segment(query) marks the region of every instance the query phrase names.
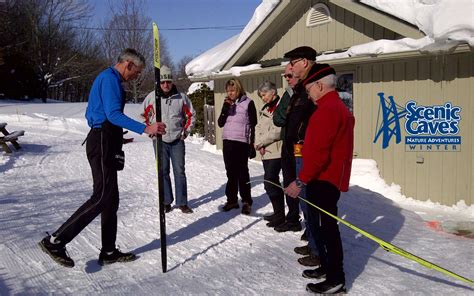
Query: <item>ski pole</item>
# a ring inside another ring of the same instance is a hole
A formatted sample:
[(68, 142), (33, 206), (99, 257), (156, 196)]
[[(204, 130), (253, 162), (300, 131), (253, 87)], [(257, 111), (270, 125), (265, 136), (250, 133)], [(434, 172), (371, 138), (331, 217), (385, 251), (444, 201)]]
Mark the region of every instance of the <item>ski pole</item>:
[[(315, 205), (309, 201), (302, 197), (298, 196), (299, 199), (303, 201), (322, 212), (342, 223), (348, 227), (370, 239), (374, 241), (380, 245), (380, 247), (389, 252), (402, 256), (428, 268), (433, 269), (440, 272), (465, 282), (470, 284), (474, 284), (474, 281), (446, 269), (417, 256), (407, 251), (385, 241), (367, 232), (344, 220), (338, 217)], [(266, 182), (271, 184), (283, 190), (285, 189), (282, 186), (271, 181), (265, 180), (255, 180), (248, 183), (259, 182)]]

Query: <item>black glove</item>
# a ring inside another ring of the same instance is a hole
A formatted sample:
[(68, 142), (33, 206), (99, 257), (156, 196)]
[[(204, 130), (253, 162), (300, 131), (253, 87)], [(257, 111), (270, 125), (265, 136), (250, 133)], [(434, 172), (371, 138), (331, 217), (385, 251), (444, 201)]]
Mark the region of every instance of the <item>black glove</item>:
[(228, 115), (229, 111), (229, 109), (230, 109), (232, 105), (230, 100), (226, 99), (223, 104), (222, 108), (221, 113), (225, 115)]
[(253, 144), (249, 144), (248, 156), (250, 160), (251, 159), (252, 159), (256, 157), (256, 151)]

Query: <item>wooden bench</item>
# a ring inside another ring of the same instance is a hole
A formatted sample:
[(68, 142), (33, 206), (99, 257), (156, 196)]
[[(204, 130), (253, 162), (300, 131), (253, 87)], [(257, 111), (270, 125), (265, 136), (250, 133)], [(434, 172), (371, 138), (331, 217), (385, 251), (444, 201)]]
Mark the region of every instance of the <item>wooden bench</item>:
[(24, 135), (25, 132), (23, 130), (15, 131), (11, 133), (9, 133), (6, 129), (7, 123), (0, 123), (0, 131), (3, 135), (4, 136), (0, 136), (0, 145), (5, 152), (7, 153), (11, 153), (12, 151), (8, 145), (7, 144), (9, 141), (13, 146), (16, 150), (22, 149), (21, 148), (17, 141), (19, 137)]

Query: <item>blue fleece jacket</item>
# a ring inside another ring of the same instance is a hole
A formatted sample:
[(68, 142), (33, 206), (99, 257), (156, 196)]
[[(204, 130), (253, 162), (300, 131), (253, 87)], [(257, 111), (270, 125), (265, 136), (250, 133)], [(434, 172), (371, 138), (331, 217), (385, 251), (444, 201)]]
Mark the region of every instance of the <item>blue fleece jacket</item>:
[(143, 124), (130, 118), (123, 113), (125, 105), (125, 95), (121, 83), (121, 75), (115, 68), (109, 67), (98, 75), (94, 81), (89, 96), (88, 104), (85, 116), (91, 128), (99, 128), (107, 120), (113, 124), (140, 134), (142, 134), (146, 126)]

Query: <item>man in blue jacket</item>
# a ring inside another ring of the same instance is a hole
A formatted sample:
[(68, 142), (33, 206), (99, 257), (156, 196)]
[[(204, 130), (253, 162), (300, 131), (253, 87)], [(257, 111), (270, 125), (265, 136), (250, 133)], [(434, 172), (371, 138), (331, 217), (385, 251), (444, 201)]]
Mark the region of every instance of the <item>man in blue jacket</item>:
[(125, 93), (121, 83), (137, 79), (145, 66), (145, 58), (134, 49), (125, 49), (120, 55), (115, 66), (108, 68), (99, 74), (92, 86), (85, 116), (91, 129), (87, 137), (86, 151), (93, 178), (93, 192), (91, 198), (84, 203), (64, 224), (51, 235), (46, 236), (39, 244), (43, 251), (59, 264), (68, 267), (74, 267), (74, 262), (69, 256), (66, 250), (66, 245), (77, 235), (94, 219), (101, 213), (101, 232), (102, 246), (99, 258), (99, 265), (132, 261), (136, 259), (136, 255), (132, 253), (122, 253), (115, 245), (117, 229), (117, 212), (119, 204), (119, 194), (117, 178), (117, 171), (123, 169), (124, 156), (122, 151), (123, 137), (123, 128), (133, 131), (140, 134), (145, 133), (149, 135), (165, 134), (165, 124), (160, 122), (147, 126), (126, 116), (123, 112), (125, 104)]

